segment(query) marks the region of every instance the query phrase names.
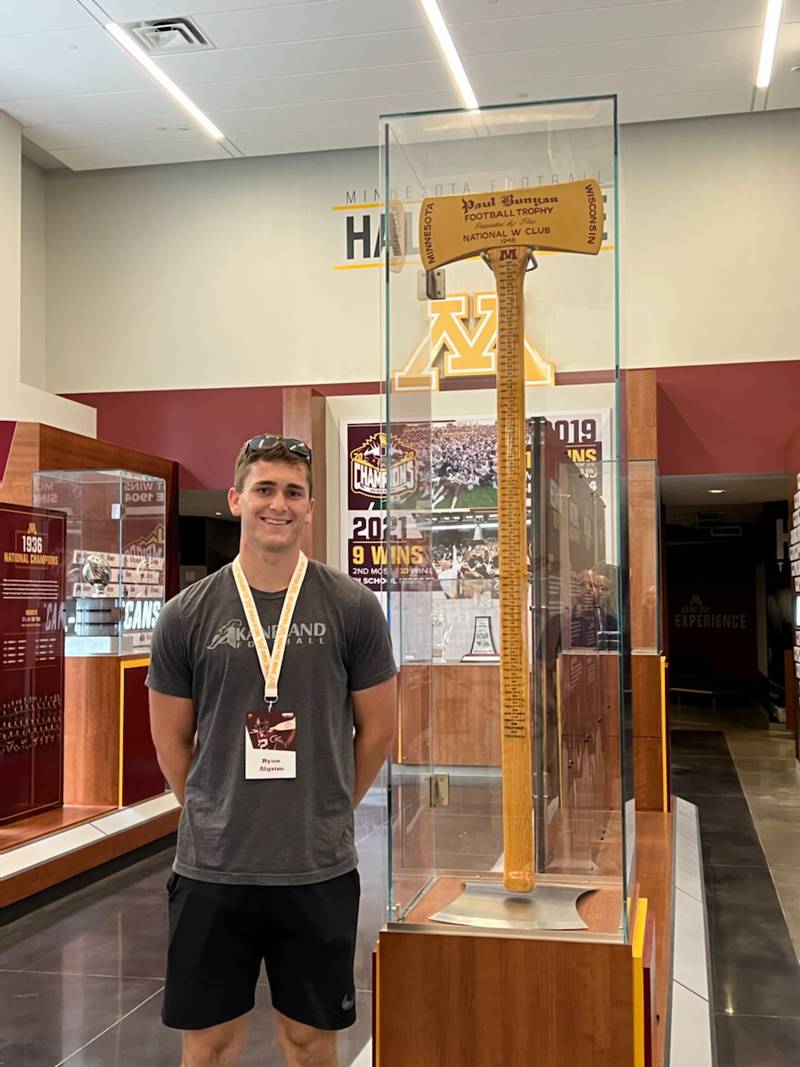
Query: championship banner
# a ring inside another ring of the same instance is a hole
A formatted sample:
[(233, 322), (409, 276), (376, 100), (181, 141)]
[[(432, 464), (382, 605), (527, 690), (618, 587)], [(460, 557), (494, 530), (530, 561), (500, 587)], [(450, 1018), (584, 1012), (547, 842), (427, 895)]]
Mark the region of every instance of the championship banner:
[(63, 745), (64, 616), (64, 568), (65, 522), (63, 514), (32, 508), (1, 504), (0, 509), (0, 784), (0, 823), (58, 806), (62, 801)]
[[(349, 423), (344, 429), (342, 470), (347, 472), (347, 508), (343, 511), (342, 570), (377, 592), (384, 588), (386, 559), (386, 513), (387, 467), (391, 468), (391, 549), (395, 575), (407, 584), (415, 578), (437, 586), (449, 599), (470, 599), (479, 594), (488, 595), (497, 576), (497, 520), (496, 423), (494, 417), (478, 417), (410, 423), (394, 428), (391, 443), (379, 423)], [(589, 488), (602, 496), (604, 488), (603, 462), (612, 452), (610, 411), (600, 409), (582, 412), (554, 411), (546, 415), (569, 457), (586, 478)], [(427, 539), (419, 529), (419, 520), (425, 516)], [(530, 473), (530, 451), (526, 461)]]
[[(387, 521), (391, 532), (391, 560), (393, 577), (403, 580), (405, 588), (416, 579), (429, 585), (435, 577), (425, 541), (417, 527), (413, 512), (414, 504), (426, 495), (426, 475), (421, 458), (427, 454), (427, 438), (430, 432), (428, 423), (413, 423), (397, 428), (389, 441), (381, 425), (376, 423), (346, 425), (344, 466), (348, 477), (347, 508), (344, 514), (343, 544), (346, 552), (343, 570), (377, 593), (385, 590), (387, 558)], [(392, 503), (393, 514), (386, 515), (387, 490)], [(387, 484), (391, 470), (391, 485)]]

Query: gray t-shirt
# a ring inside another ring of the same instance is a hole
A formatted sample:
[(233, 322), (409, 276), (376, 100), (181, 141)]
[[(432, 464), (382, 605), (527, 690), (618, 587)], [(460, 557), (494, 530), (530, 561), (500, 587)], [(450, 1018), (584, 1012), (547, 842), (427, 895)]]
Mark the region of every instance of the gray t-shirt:
[[(330, 879), (354, 869), (357, 859), (353, 837), (352, 803), (354, 776), (352, 692), (373, 687), (396, 674), (388, 627), (379, 602), (369, 590), (343, 574), (311, 560), (296, 606), (279, 681), (277, 710), (296, 712), (296, 778), (273, 780), (245, 779), (245, 723), (249, 712), (264, 710), (264, 682), (230, 565), (187, 588), (162, 608), (153, 637), (147, 685), (159, 693), (193, 699), (197, 720), (197, 741), (186, 783), (186, 796), (179, 827), (175, 872), (207, 882), (271, 885), (309, 884)], [(252, 592), (271, 649), (285, 593)]]

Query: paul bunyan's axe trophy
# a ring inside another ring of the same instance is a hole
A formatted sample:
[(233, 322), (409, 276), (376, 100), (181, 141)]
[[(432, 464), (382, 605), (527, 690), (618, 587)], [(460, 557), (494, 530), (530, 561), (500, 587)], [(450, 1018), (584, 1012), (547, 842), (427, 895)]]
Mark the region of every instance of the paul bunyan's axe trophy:
[(595, 255), (600, 251), (604, 229), (603, 200), (599, 184), (592, 179), (561, 184), (501, 191), (481, 195), (427, 198), (421, 203), (419, 241), (423, 265), (427, 271), (479, 254), (494, 273), (498, 300), (497, 377), (497, 455), (500, 588), (502, 770), (503, 782), (504, 890), (510, 893), (528, 893), (534, 888), (533, 835), (532, 753), (528, 642), (528, 566), (526, 524), (526, 466), (524, 344), (524, 280), (527, 269), (536, 266), (535, 250)]

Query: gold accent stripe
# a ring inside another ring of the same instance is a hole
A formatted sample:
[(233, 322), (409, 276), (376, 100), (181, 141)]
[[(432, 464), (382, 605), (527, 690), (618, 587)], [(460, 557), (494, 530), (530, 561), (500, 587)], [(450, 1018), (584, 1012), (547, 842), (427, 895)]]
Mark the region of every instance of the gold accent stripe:
[(666, 656), (660, 656), (661, 723), (661, 744), (662, 766), (662, 809), (665, 814), (669, 811), (669, 789), (668, 760), (667, 756), (668, 748), (666, 695)]
[(632, 942), (633, 988), (633, 1013), (634, 1067), (645, 1067), (645, 1011), (643, 954), (648, 906), (648, 898), (639, 898), (637, 903)]
[(330, 210), (337, 211), (384, 208), (383, 202), (375, 202), (373, 203), (360, 203), (354, 204), (354, 203), (339, 205), (333, 205)]
[(381, 1024), (381, 1007), (380, 958), (380, 936), (376, 942), (375, 953), (375, 1032), (373, 1036), (374, 1052), (374, 1058), (373, 1063), (374, 1067), (380, 1067), (381, 1054), (380, 1040)]
[(352, 264), (337, 264), (332, 267), (333, 271), (355, 270), (362, 269), (379, 268), (383, 266), (384, 264), (383, 260), (373, 262)]

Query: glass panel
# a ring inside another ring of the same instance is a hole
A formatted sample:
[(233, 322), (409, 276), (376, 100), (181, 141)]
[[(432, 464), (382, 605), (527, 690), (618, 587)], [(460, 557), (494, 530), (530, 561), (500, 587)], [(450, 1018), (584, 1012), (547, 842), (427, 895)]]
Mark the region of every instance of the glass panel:
[(66, 628), (65, 651), (67, 655), (123, 654), (149, 651), (152, 630), (164, 601), (166, 496), (164, 479), (122, 470), (36, 471), (32, 476), (33, 503), (66, 512)]
[[(634, 815), (621, 681), (624, 643), (620, 508), (615, 100), (594, 98), (464, 112), (392, 116), (382, 119), (386, 252), (384, 364), (389, 505), (387, 540), (391, 566), (390, 617), (400, 659), (402, 699), (399, 748), (391, 769), (392, 845), (389, 874), (392, 919), (427, 924), (473, 880), (505, 886), (527, 837), (536, 884), (591, 887), (579, 904), (581, 919), (596, 936), (627, 937), (625, 907)], [(516, 529), (519, 622), (510, 622), (509, 501), (512, 484), (520, 506)], [(511, 414), (505, 383), (498, 394), (496, 373), (510, 349), (525, 353), (517, 379), (519, 404)], [(505, 260), (515, 260), (517, 296), (512, 308)], [(500, 652), (514, 640), (523, 652), (504, 661), (501, 683)], [(512, 675), (521, 679), (521, 710), (509, 698)], [(511, 743), (518, 728), (531, 739), (527, 755)], [(536, 248), (533, 275), (521, 276), (529, 247)]]

